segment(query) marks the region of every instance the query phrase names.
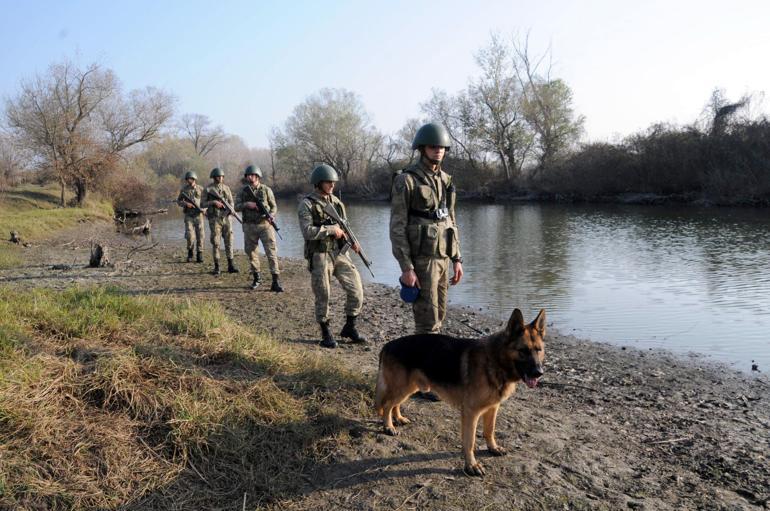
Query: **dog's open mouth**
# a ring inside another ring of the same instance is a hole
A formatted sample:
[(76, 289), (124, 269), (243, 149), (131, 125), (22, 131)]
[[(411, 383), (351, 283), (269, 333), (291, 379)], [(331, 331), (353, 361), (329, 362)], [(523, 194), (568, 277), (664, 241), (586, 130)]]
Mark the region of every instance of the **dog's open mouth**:
[(527, 386), (527, 387), (531, 389), (536, 387), (540, 378), (541, 377), (531, 377), (525, 374), (524, 377), (524, 381)]

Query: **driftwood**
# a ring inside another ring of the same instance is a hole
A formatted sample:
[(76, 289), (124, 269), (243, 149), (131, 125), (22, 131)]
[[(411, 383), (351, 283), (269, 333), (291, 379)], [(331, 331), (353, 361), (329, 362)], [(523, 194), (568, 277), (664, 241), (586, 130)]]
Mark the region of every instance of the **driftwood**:
[(127, 229), (126, 232), (133, 234), (142, 234), (146, 236), (150, 234), (151, 229), (152, 225), (150, 219), (147, 219), (144, 224)]
[(135, 218), (145, 216), (150, 216), (160, 214), (164, 214), (168, 212), (168, 208), (162, 208), (160, 209), (147, 211), (130, 209), (117, 209), (114, 216), (116, 221), (123, 222), (128, 218)]
[(91, 245), (89, 267), (93, 268), (104, 267), (109, 264), (108, 248), (100, 243), (98, 242), (92, 242)]
[(10, 233), (10, 237), (8, 241), (12, 242), (13, 243), (22, 245), (23, 247), (27, 247), (31, 246), (29, 242), (24, 242), (17, 231), (11, 231)]

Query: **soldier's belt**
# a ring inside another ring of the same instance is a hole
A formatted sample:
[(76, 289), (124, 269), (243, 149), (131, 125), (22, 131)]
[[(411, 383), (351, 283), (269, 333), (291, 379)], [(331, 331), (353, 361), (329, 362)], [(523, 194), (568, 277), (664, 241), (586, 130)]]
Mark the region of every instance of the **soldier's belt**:
[(409, 215), (415, 216), (431, 220), (439, 221), (444, 219), (448, 217), (449, 213), (448, 208), (445, 207), (430, 211), (422, 211), (409, 208)]

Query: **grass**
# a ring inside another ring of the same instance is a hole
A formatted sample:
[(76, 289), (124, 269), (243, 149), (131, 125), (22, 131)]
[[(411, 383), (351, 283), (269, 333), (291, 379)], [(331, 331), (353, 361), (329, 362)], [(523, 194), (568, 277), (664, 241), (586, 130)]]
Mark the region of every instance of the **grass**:
[(117, 289), (74, 288), (64, 291), (0, 288), (0, 509), (241, 509), (245, 493), (250, 508), (297, 495), (307, 475), (320, 466), (336, 442), (347, 437), (352, 424), (345, 416), (368, 414), (370, 382), (339, 364), (252, 333), (233, 321), (215, 304), (162, 297), (132, 297)]
[[(97, 220), (109, 220), (112, 216), (112, 209), (108, 202), (96, 200), (88, 203), (84, 208), (59, 208), (59, 190), (55, 186), (43, 187), (32, 185), (24, 185), (0, 194), (0, 236), (4, 240), (8, 240), (11, 231), (17, 231), (24, 242), (37, 242), (61, 229), (74, 227), (82, 223)], [(3, 241), (0, 245), (0, 269), (14, 267), (22, 264), (24, 247)]]

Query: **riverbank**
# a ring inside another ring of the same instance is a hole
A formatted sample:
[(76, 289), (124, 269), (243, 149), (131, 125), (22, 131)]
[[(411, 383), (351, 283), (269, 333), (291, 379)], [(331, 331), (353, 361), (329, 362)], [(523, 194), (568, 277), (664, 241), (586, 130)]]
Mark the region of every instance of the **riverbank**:
[[(304, 387), (327, 406), (328, 416), (337, 426), (323, 430), (311, 445), (297, 448), (293, 435), (263, 453), (290, 474), (284, 484), (244, 491), (247, 509), (264, 506), (280, 509), (474, 509), (486, 507), (490, 509), (762, 509), (768, 507), (770, 415), (770, 383), (764, 374), (741, 374), (702, 360), (676, 358), (664, 352), (617, 348), (551, 332), (546, 340), (546, 371), (542, 386), (533, 391), (522, 387), (501, 409), (498, 422), (499, 440), (510, 452), (506, 458), (492, 458), (479, 451), (488, 473), (482, 480), (463, 476), (459, 444), (459, 414), (443, 403), (407, 402), (404, 413), (414, 420), (397, 438), (381, 435), (366, 392), (355, 398), (356, 378), (342, 383), (341, 397)], [(290, 351), (337, 364), (360, 377), (371, 390), (381, 344), (412, 330), (411, 314), (392, 287), (368, 284), (361, 331), (374, 341), (367, 347), (345, 345), (331, 352), (318, 347), (308, 275), (302, 261), (282, 259), (285, 294), (247, 290), (248, 276), (243, 273), (216, 278), (206, 273), (210, 265), (187, 264), (181, 246), (154, 246), (141, 237), (131, 238), (116, 234), (110, 225), (94, 225), (88, 230), (60, 231), (46, 242), (24, 249), (23, 264), (0, 271), (0, 282), (10, 300), (14, 290), (37, 288), (58, 292), (110, 285), (119, 297), (155, 300), (154, 307), (215, 305), (226, 319), (249, 334), (248, 344), (268, 336)], [(168, 481), (109, 495), (109, 506), (133, 509), (167, 508), (190, 494), (210, 504), (215, 492), (222, 510), (241, 506), (243, 484), (260, 464), (250, 454), (225, 475), (200, 468), (201, 459), (216, 466), (218, 438), (206, 443), (205, 458), (183, 458), (175, 483)], [(220, 323), (211, 323), (198, 334), (214, 340), (191, 355), (204, 375), (221, 378), (226, 385), (259, 379), (252, 373), (256, 355), (225, 356), (235, 335)], [(106, 448), (94, 452), (100, 470), (53, 487), (62, 496), (85, 484), (93, 491), (105, 491), (121, 458), (108, 458)], [(155, 449), (158, 430), (143, 427), (143, 416), (131, 416), (135, 424), (133, 449), (149, 462), (169, 463), (175, 452)], [(500, 328), (500, 322), (469, 309), (453, 307), (446, 327), (449, 334), (467, 336), (472, 333), (462, 322), (482, 330)], [(111, 248), (113, 267), (86, 269), (90, 239), (98, 239)], [(141, 325), (122, 345), (137, 354), (145, 344), (169, 345), (163, 338), (156, 342), (156, 329)], [(333, 294), (334, 329), (342, 327), (342, 295), (335, 286)], [(232, 406), (212, 421), (229, 427), (243, 416)], [(285, 389), (294, 385), (281, 369), (264, 382)], [(81, 343), (90, 339), (95, 349), (105, 341), (86, 327), (76, 336)], [(51, 356), (68, 356), (59, 335), (50, 338)], [(24, 489), (24, 495), (46, 495), (52, 488), (40, 486)], [(300, 429), (312, 427), (317, 416), (309, 415), (294, 424)], [(154, 419), (170, 428), (179, 419), (160, 415)], [(5, 477), (5, 496), (22, 492)], [(99, 400), (89, 405), (109, 414), (115, 412)], [(194, 391), (189, 404), (192, 410), (203, 397)], [(1, 422), (4, 438), (16, 432)], [(236, 258), (243, 272), (247, 264), (241, 252)], [(139, 373), (138, 386), (153, 376)], [(141, 478), (141, 463), (132, 477)]]

